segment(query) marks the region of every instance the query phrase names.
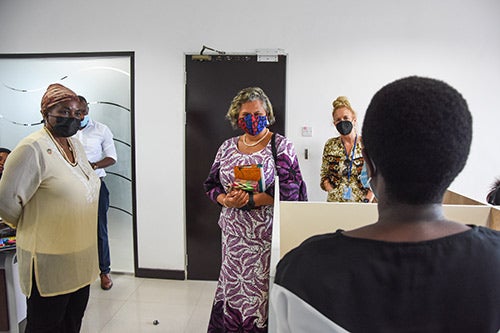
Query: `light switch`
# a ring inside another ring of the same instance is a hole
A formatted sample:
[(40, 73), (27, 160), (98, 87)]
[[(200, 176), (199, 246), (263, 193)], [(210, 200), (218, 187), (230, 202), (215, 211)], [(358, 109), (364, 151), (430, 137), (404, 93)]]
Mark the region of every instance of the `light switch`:
[(302, 129), (302, 136), (305, 137), (312, 137), (312, 131), (313, 131), (312, 127), (308, 126), (303, 126)]

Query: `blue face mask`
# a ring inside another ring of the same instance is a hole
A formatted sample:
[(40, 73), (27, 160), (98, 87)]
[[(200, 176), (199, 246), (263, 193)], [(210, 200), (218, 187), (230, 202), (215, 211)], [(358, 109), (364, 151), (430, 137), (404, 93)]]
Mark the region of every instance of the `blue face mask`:
[(85, 128), (83, 127), (87, 126), (88, 123), (90, 118), (89, 115), (85, 115), (83, 120), (81, 120), (80, 124), (80, 128)]

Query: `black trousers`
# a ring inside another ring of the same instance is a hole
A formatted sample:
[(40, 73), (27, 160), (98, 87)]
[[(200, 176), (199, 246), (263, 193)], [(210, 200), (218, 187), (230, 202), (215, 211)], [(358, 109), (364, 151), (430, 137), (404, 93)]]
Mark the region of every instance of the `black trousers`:
[(62, 295), (47, 297), (40, 296), (33, 276), (33, 285), (31, 295), (27, 300), (27, 323), (25, 333), (78, 333), (80, 330), (84, 313), (88, 302), (90, 290), (90, 285), (84, 287), (72, 293)]

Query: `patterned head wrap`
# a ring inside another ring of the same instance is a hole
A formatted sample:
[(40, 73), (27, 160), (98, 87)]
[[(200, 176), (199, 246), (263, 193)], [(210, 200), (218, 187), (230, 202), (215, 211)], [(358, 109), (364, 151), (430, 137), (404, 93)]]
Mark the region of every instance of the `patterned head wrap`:
[(59, 103), (70, 100), (74, 100), (79, 101), (77, 94), (68, 88), (60, 84), (56, 83), (48, 86), (46, 91), (42, 98), (41, 103), (41, 113), (46, 114), (49, 108)]

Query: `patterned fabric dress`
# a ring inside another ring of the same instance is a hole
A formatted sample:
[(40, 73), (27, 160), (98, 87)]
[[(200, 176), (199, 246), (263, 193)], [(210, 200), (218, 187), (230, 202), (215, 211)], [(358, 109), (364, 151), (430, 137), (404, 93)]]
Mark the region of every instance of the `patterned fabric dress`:
[[(323, 152), (323, 157), (321, 171), (321, 181), (320, 186), (324, 191), (324, 181), (328, 179), (333, 187), (333, 191), (329, 192), (327, 198), (327, 202), (362, 202), (369, 190), (363, 186), (360, 176), (363, 168), (364, 162), (361, 151), (363, 147), (359, 136), (358, 136), (354, 154), (347, 155), (343, 144), (340, 137), (330, 138), (325, 144)], [(344, 198), (344, 192), (347, 187), (351, 187), (351, 199), (349, 200)], [(351, 170), (351, 174), (348, 178), (349, 167)]]
[[(233, 208), (222, 207), (218, 223), (222, 231), (222, 264), (211, 315), (209, 324), (208, 332), (267, 332), (268, 302), (273, 206), (261, 206), (249, 211)], [(216, 157), (204, 186), (208, 196), (215, 202), (218, 195), (225, 192), (234, 179), (233, 166), (251, 164), (262, 164), (263, 168), (266, 188), (265, 192), (274, 197), (275, 163), (272, 154), (270, 144), (263, 150), (250, 154), (243, 154), (237, 149), (238, 136), (225, 141), (218, 150)], [(301, 178), (298, 162), (292, 143), (280, 135), (276, 135), (277, 150), (282, 159), (288, 160)], [(287, 188), (287, 185), (280, 182), (280, 186)]]

